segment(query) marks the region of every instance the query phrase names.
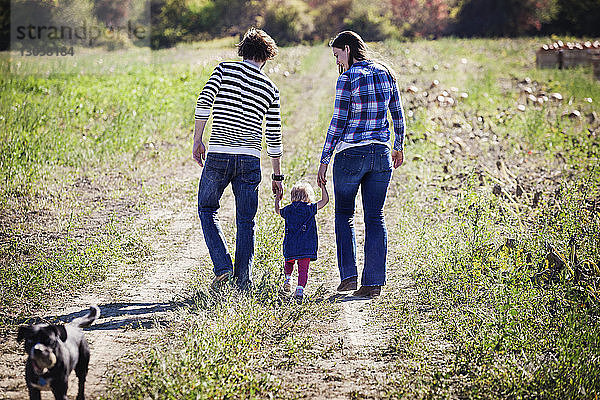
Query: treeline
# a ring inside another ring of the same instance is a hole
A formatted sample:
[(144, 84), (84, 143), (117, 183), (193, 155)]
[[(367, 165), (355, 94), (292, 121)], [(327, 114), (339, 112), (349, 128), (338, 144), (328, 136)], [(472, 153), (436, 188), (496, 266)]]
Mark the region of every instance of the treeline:
[[(357, 31), (367, 40), (381, 40), (391, 38), (433, 38), (449, 35), (465, 37), (505, 37), (527, 35), (545, 35), (551, 33), (593, 37), (600, 36), (600, 0), (351, 0), (150, 0), (151, 43), (153, 48), (169, 47), (179, 42), (203, 40), (240, 34), (251, 25), (266, 29), (281, 45), (326, 40), (340, 30), (349, 29)], [(90, 14), (78, 16), (83, 19), (93, 18), (108, 25), (127, 16), (132, 3), (146, 0), (36, 0), (50, 11), (67, 9)], [(0, 48), (7, 49), (10, 42), (10, 0), (0, 0)], [(12, 0), (13, 6), (22, 1)]]
[(180, 41), (191, 41), (241, 33), (247, 26), (254, 25), (262, 28), (277, 38), (278, 42), (284, 44), (328, 39), (341, 30), (350, 29), (357, 31), (367, 40), (379, 40), (391, 38), (433, 38), (449, 35), (468, 37), (501, 37), (554, 33), (581, 36), (596, 36), (600, 34), (600, 0), (357, 0), (153, 0), (152, 9), (154, 31), (153, 44), (158, 47), (169, 46)]

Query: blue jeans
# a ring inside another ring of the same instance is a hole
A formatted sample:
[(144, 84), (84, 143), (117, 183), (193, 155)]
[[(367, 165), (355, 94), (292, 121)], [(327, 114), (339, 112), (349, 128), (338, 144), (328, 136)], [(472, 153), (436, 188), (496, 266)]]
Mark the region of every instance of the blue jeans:
[[(198, 197), (198, 211), (206, 244), (214, 267), (214, 273), (218, 276), (227, 272), (232, 273), (238, 286), (243, 290), (251, 286), (251, 273), (254, 253), (255, 235), (255, 220), (258, 204), (258, 186), (261, 180), (260, 159), (255, 156), (218, 153), (208, 153), (199, 184)], [(236, 204), (236, 241), (235, 264), (233, 264), (219, 223), (218, 210), (220, 206), (219, 202), (225, 189), (231, 182)]]
[(335, 227), (338, 264), (341, 280), (357, 276), (356, 253), (356, 243), (354, 225), (355, 201), (359, 186), (361, 189), (365, 224), (364, 265), (361, 282), (365, 286), (384, 285), (386, 280), (387, 233), (383, 213), (383, 209), (392, 172), (392, 163), (390, 149), (382, 144), (369, 144), (364, 146), (350, 148), (336, 154), (334, 161), (333, 175), (335, 202)]

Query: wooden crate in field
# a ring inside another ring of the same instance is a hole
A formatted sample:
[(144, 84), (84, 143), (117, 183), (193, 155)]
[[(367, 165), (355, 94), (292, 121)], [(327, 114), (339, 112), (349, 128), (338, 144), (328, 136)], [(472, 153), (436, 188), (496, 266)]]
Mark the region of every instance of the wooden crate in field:
[(593, 67), (593, 71), (594, 77), (598, 80), (600, 80), (600, 48), (598, 49), (593, 49), (589, 50), (589, 52), (591, 60)]
[(586, 66), (593, 65), (594, 71), (594, 76), (599, 80), (600, 71), (600, 42), (596, 40), (593, 44), (590, 40), (584, 43), (573, 43), (569, 42), (565, 43), (560, 40), (551, 44), (544, 44), (536, 51), (536, 64), (538, 68), (554, 68), (565, 69), (580, 66)]
[(536, 64), (538, 68), (559, 68), (560, 65), (559, 52), (560, 51), (552, 49), (548, 50), (543, 49), (539, 49), (536, 53)]
[(562, 49), (562, 62), (563, 60), (562, 68), (570, 68), (579, 66), (584, 65), (590, 65), (591, 61), (591, 58), (587, 50), (575, 48), (571, 49)]

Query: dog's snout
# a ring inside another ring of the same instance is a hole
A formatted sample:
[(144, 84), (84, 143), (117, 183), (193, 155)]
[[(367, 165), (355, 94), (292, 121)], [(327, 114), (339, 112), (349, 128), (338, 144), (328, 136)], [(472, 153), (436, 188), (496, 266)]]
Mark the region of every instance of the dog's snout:
[(47, 348), (43, 345), (38, 343), (33, 348), (33, 350), (34, 354), (39, 355), (43, 354), (46, 349)]

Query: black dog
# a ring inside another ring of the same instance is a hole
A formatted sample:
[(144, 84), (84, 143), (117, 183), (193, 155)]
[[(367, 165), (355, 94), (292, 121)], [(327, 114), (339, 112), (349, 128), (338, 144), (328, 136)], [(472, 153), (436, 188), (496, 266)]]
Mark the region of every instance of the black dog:
[(74, 368), (79, 382), (77, 400), (84, 400), (84, 388), (90, 356), (89, 347), (81, 328), (90, 326), (100, 315), (99, 307), (92, 306), (88, 315), (76, 319), (65, 325), (38, 324), (19, 327), (17, 339), (20, 342), (25, 340), (25, 351), (29, 356), (27, 360), (25, 376), (30, 398), (36, 400), (41, 399), (40, 390), (52, 390), (55, 399), (67, 400), (68, 377)]

